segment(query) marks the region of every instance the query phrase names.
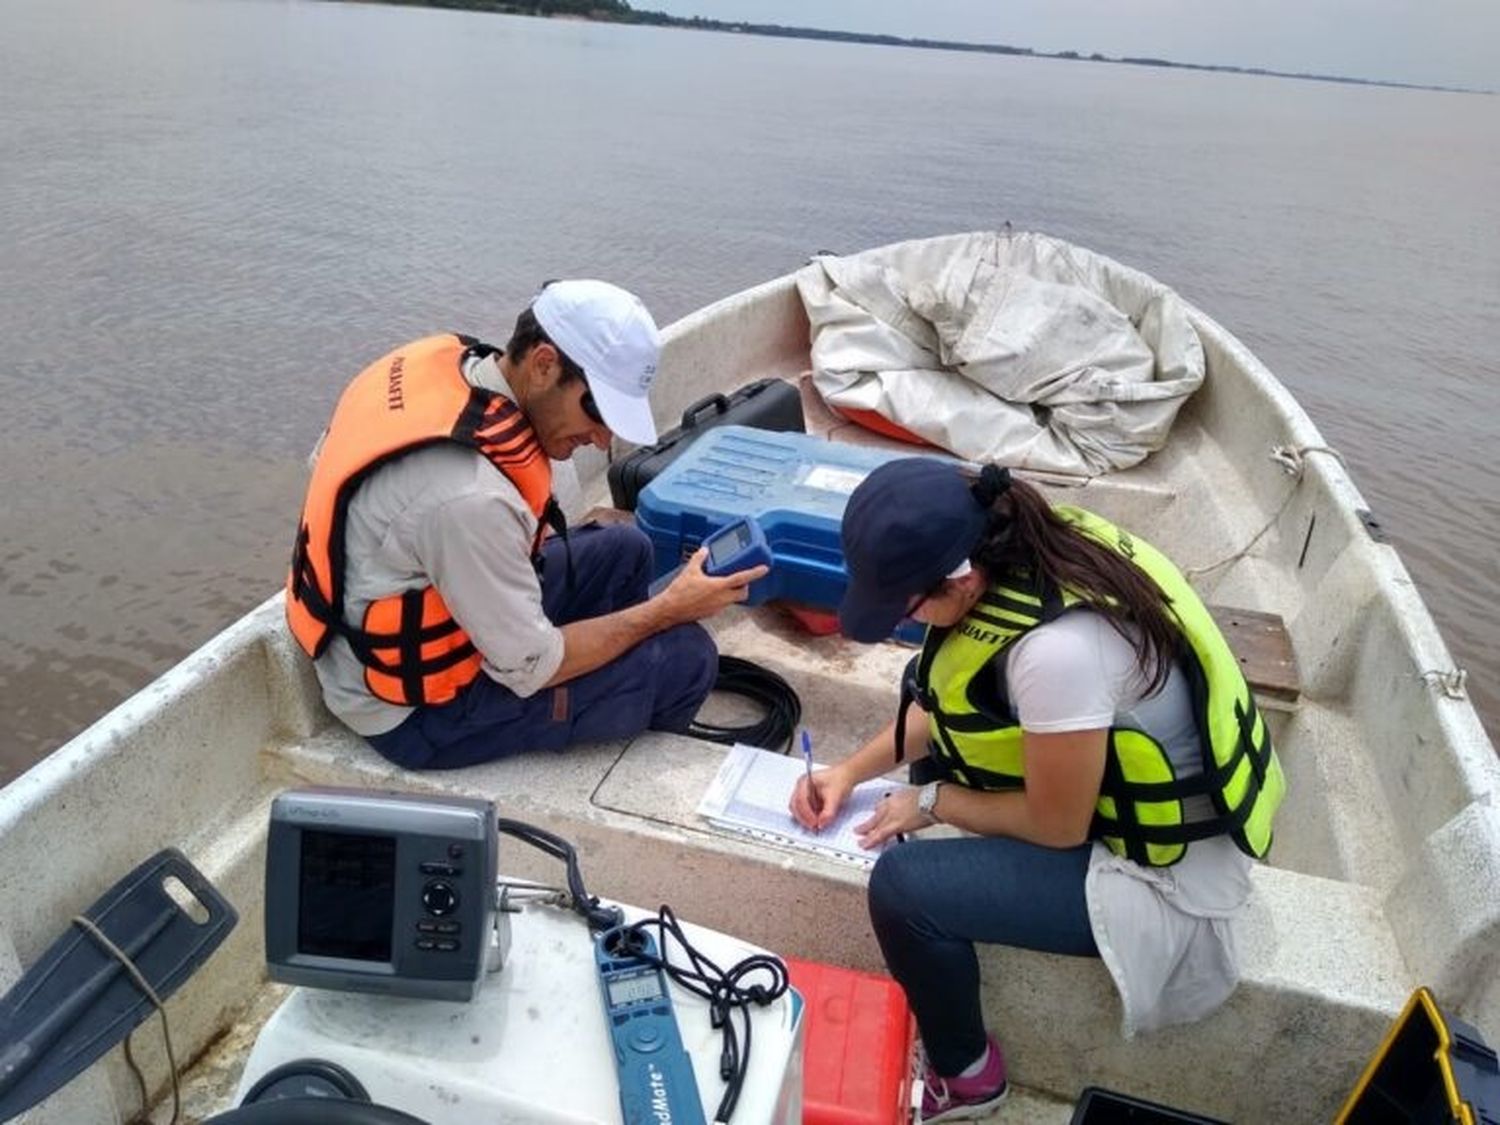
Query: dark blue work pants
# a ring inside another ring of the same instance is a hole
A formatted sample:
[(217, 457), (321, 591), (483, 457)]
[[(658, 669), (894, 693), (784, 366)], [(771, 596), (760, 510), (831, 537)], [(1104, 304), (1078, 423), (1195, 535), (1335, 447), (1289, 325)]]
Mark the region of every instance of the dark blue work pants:
[[(708, 633), (698, 624), (683, 624), (654, 635), (596, 670), (522, 699), (484, 674), (448, 704), (420, 707), (394, 730), (367, 739), (385, 758), (409, 769), (447, 769), (467, 766), (532, 750), (561, 750), (575, 743), (628, 738), (648, 729), (684, 732), (716, 679), (717, 649)], [(652, 572), (650, 540), (633, 525), (583, 526), (568, 533), (574, 580), (569, 589), (565, 548), (557, 536), (544, 543), (541, 579), (544, 613), (557, 626), (610, 613), (645, 600)]]
[(891, 974), (902, 985), (916, 1019), (927, 1056), (939, 1075), (954, 1077), (981, 1056), (986, 1047), (978, 964), (973, 943), (977, 941), (1071, 955), (1097, 956), (1083, 888), (1092, 845), (1063, 849), (1047, 848), (1000, 836), (951, 839), (915, 840), (895, 845), (879, 857), (868, 884), (869, 908), (873, 926)]

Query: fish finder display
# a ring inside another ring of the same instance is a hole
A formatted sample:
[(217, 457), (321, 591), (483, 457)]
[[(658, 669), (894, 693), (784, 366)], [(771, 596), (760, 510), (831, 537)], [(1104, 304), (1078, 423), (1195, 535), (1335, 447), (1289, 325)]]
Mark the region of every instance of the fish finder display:
[(391, 961), (397, 845), (394, 836), (356, 835), (307, 830), (301, 833), (299, 903), (297, 949), (303, 954), (382, 962)]
[(273, 800), (266, 847), (264, 925), (267, 970), (274, 981), (306, 987), (458, 1001), (472, 1000), (490, 962), (497, 968), (504, 950), (496, 924), (498, 827), (494, 803), (490, 800), (332, 787), (309, 787), (284, 791)]

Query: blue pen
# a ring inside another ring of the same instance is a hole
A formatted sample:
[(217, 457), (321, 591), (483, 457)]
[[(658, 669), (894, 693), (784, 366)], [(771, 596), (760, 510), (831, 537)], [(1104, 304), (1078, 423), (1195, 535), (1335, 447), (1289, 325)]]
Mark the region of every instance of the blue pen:
[(808, 785), (808, 798), (814, 812), (821, 812), (821, 799), (812, 781), (813, 769), (813, 762), (810, 732), (804, 727), (801, 742)]

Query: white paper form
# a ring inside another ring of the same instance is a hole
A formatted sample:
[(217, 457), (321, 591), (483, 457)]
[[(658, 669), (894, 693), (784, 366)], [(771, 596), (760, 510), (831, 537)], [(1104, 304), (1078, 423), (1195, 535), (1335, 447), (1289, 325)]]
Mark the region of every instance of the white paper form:
[(793, 788), (805, 769), (802, 759), (738, 743), (731, 748), (697, 808), (698, 813), (717, 826), (783, 846), (848, 861), (869, 868), (882, 849), (861, 849), (854, 828), (868, 819), (884, 795), (911, 787), (900, 782), (878, 779), (862, 783), (849, 795), (834, 822), (816, 833), (795, 822), (788, 808)]

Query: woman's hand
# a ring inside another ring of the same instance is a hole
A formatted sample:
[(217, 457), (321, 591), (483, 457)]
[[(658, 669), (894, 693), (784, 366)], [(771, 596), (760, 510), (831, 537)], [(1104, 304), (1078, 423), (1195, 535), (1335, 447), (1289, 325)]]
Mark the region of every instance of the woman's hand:
[(804, 827), (816, 831), (832, 823), (854, 785), (841, 764), (821, 769), (799, 778), (789, 802), (789, 809), (794, 819)]
[(854, 826), (861, 848), (873, 849), (899, 836), (916, 831), (931, 824), (931, 820), (916, 807), (920, 789), (912, 788), (888, 794), (878, 805), (874, 814), (860, 825)]

